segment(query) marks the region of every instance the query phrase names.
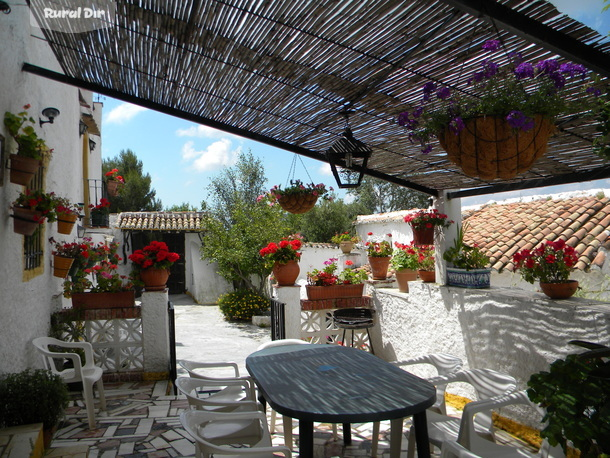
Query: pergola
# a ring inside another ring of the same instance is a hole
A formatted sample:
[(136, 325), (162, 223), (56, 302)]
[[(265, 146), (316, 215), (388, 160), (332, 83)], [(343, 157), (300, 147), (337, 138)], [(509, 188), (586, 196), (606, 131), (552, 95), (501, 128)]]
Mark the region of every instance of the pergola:
[[(152, 0), (116, 0), (117, 18), (106, 28), (84, 33), (65, 33), (42, 29), (64, 73), (38, 67), (35, 62), (25, 64), (23, 70), (219, 129), (328, 163), (325, 152), (344, 131), (345, 120), (341, 113), (346, 107), (352, 112), (349, 119), (353, 135), (373, 150), (366, 167), (353, 166), (369, 175), (438, 196), (442, 190), (462, 190), (449, 195), (456, 197), (610, 177), (610, 166), (592, 152), (591, 144), (596, 134), (593, 123), (577, 119), (560, 119), (546, 155), (537, 161), (529, 171), (509, 180), (485, 180), (469, 177), (447, 159), (446, 153), (437, 145), (430, 154), (422, 155), (420, 146), (409, 141), (405, 129), (396, 123), (398, 113), (415, 107), (421, 99), (421, 87), (430, 80), (462, 91), (468, 88), (467, 79), (483, 60), (481, 46), (487, 39), (500, 39), (507, 53), (518, 52), (531, 61), (556, 57), (582, 64), (604, 78), (610, 77), (610, 41), (587, 27), (561, 14), (545, 0), (360, 0), (356, 1)], [(37, 18), (43, 26), (45, 18)]]

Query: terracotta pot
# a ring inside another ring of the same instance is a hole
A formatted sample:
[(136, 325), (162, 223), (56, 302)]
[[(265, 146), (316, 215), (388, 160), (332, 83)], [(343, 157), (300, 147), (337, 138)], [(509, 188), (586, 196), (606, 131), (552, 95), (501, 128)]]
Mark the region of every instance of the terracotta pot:
[(39, 219), (43, 218), (41, 211), (34, 211), (28, 208), (18, 207), (13, 207), (13, 214), (14, 232), (20, 234), (28, 236), (33, 235), (40, 225)]
[(291, 260), (284, 264), (276, 262), (273, 267), (273, 274), (276, 281), (279, 286), (293, 286), (300, 272), (300, 268), (298, 262), (295, 260)]
[(435, 282), (435, 272), (434, 270), (430, 271), (418, 270), (417, 272), (419, 277), (422, 281), (423, 282)]
[(129, 291), (93, 293), (89, 292), (72, 294), (72, 305), (74, 309), (98, 309), (126, 307), (133, 307), (135, 304), (135, 292), (131, 290)]
[(391, 257), (392, 256), (382, 257), (373, 257), (369, 256), (368, 259), (370, 266), (371, 266), (372, 276), (374, 280), (385, 280), (387, 277), (387, 273)]
[(57, 215), (58, 233), (69, 235), (72, 231), (75, 223), (79, 215), (73, 214), (68, 214), (62, 213)]
[(166, 284), (169, 277), (170, 273), (169, 269), (164, 269), (148, 268), (140, 271), (140, 278), (144, 283), (144, 287), (145, 291), (164, 291), (166, 288)]
[(565, 299), (569, 298), (574, 295), (577, 290), (579, 286), (578, 281), (573, 280), (569, 280), (562, 283), (547, 283), (541, 282), (539, 283), (542, 290), (545, 295), (552, 299)]
[(317, 201), (318, 197), (312, 194), (298, 194), (296, 195), (287, 195), (281, 196), (278, 200), (279, 205), (286, 211), (290, 213), (296, 214), (300, 214), (305, 213), (311, 210), (315, 205)]
[(364, 284), (350, 284), (348, 285), (316, 286), (306, 285), (307, 296), (309, 300), (319, 300), (341, 298), (358, 297), (362, 297), (364, 289)]
[(10, 159), (11, 163), (10, 168), (10, 182), (26, 186), (29, 186), (31, 181), (41, 164), (40, 160), (22, 156), (15, 154), (11, 154)]
[(119, 195), (120, 190), (123, 185), (124, 184), (120, 182), (115, 180), (111, 180), (107, 181), (106, 186), (107, 192), (110, 197), (115, 197)]
[(53, 260), (53, 276), (60, 278), (66, 278), (71, 268), (75, 258), (69, 258), (61, 256), (54, 255)]
[(354, 248), (354, 242), (348, 241), (343, 241), (339, 244), (341, 251), (345, 254), (349, 254)]
[(534, 128), (524, 132), (518, 129), (513, 129), (503, 117), (490, 116), (473, 118), (464, 120), (465, 128), (457, 135), (450, 131), (448, 127), (438, 134), (438, 138), (441, 146), (447, 153), (447, 158), (463, 170), (465, 174), (471, 177), (479, 177), (484, 180), (501, 179), (512, 179), (517, 175), (530, 169), (536, 160), (546, 153), (548, 140), (554, 129), (553, 123), (548, 119), (540, 115), (534, 115)]
[(434, 245), (434, 235), (435, 227), (433, 226), (430, 228), (416, 228), (412, 226), (414, 244), (417, 246), (428, 245)]
[(408, 282), (417, 280), (417, 271), (408, 269), (400, 269), (395, 272), (396, 280), (398, 284), (398, 288), (400, 292), (407, 293), (409, 292)]

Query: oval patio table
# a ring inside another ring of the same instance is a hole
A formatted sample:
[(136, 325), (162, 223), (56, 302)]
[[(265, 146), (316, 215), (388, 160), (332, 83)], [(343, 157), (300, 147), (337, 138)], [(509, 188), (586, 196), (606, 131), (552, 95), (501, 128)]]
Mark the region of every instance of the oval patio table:
[[(391, 420), (391, 457), (400, 457), (403, 418), (412, 415), (415, 428), (418, 457), (430, 457), (426, 420), (426, 409), (435, 403), (436, 391), (433, 385), (367, 352), (349, 347), (321, 344), (317, 345), (289, 345), (269, 348), (252, 353), (246, 360), (246, 366), (266, 401), (279, 413), (299, 420), (299, 451), (302, 458), (313, 458), (313, 422), (340, 423), (347, 424)], [(343, 436), (349, 435), (349, 425)]]

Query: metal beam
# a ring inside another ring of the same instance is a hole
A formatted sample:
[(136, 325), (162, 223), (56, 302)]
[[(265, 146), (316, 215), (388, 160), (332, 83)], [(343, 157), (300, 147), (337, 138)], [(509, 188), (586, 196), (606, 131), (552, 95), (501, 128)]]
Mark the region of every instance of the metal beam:
[[(608, 54), (554, 29), (494, 0), (439, 0), (444, 3), (478, 18), (484, 19), (485, 16), (489, 17), (498, 27), (514, 34), (526, 40), (533, 42), (574, 62), (581, 63), (591, 70), (603, 76), (610, 77), (610, 59)], [(600, 13), (602, 6), (600, 1)]]
[(497, 193), (526, 189), (566, 184), (597, 180), (599, 179), (610, 178), (610, 165), (587, 171), (570, 173), (547, 178), (522, 181), (517, 183), (502, 184), (456, 191), (447, 193), (447, 198), (450, 199), (467, 197)]
[[(314, 151), (230, 125), (174, 108), (95, 83), (90, 82), (54, 71), (27, 63), (22, 66), (23, 71), (50, 79), (55, 81), (84, 89), (147, 108), (169, 115), (214, 128), (278, 148), (324, 162), (329, 163), (325, 154)], [(439, 191), (423, 186), (370, 169), (361, 169), (365, 174), (434, 196), (439, 196)], [(353, 168), (359, 170), (358, 165)]]

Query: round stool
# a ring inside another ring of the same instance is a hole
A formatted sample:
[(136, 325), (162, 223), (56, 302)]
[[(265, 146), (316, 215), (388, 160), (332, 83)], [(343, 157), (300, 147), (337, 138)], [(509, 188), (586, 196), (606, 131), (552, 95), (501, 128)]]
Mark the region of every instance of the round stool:
[(368, 308), (347, 308), (345, 309), (338, 309), (333, 312), (333, 320), (336, 327), (343, 330), (342, 345), (344, 345), (346, 332), (349, 328), (352, 332), (351, 346), (354, 347), (354, 331), (357, 330), (366, 329), (368, 339), (371, 352), (374, 354), (373, 346), (369, 331), (369, 328), (374, 325), (373, 310)]

